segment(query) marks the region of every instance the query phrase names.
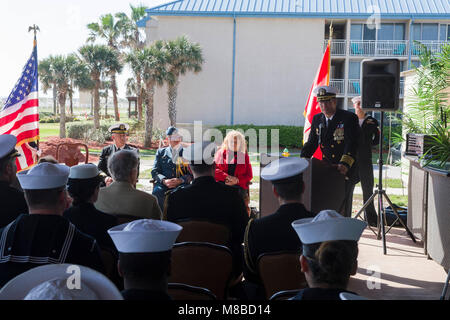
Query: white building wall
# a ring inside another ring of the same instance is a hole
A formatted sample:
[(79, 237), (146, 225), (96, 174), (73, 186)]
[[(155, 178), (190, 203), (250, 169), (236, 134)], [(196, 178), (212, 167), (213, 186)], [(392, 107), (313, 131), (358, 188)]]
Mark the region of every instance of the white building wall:
[[(306, 100), (323, 53), (324, 19), (265, 18), (236, 18), (236, 51), (234, 113), (234, 123), (264, 125), (272, 124), (295, 125), (304, 125), (303, 113)], [(233, 43), (233, 19), (217, 17), (179, 17), (159, 16), (157, 22), (150, 20), (147, 25), (147, 43), (157, 39), (173, 39), (181, 35), (187, 35), (191, 41), (200, 42), (205, 60), (202, 71), (198, 74), (189, 73), (181, 78), (177, 101), (177, 123), (191, 123), (196, 120), (201, 120), (207, 125), (230, 124), (231, 118)], [(166, 87), (157, 89), (155, 96), (155, 125), (162, 128), (168, 126)]]

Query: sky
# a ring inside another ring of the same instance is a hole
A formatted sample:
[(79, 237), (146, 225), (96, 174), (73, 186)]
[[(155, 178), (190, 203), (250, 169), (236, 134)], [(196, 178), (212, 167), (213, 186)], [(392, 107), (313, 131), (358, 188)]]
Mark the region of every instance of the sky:
[[(37, 33), (38, 47), (38, 59), (40, 60), (51, 55), (65, 55), (77, 51), (85, 42), (89, 34), (86, 25), (91, 22), (98, 22), (101, 15), (109, 13), (124, 12), (129, 16), (130, 12), (129, 4), (136, 5), (142, 4), (151, 7), (170, 2), (169, 0), (46, 0), (0, 0), (0, 41), (1, 45), (0, 56), (0, 97), (6, 98), (12, 90), (19, 77), (25, 63), (31, 54), (33, 42), (33, 33), (28, 31), (28, 27), (34, 24), (38, 25), (41, 31)], [(118, 78), (119, 96), (125, 98), (125, 80), (132, 76), (127, 67)], [(51, 96), (51, 91), (44, 95), (41, 91), (41, 96)]]

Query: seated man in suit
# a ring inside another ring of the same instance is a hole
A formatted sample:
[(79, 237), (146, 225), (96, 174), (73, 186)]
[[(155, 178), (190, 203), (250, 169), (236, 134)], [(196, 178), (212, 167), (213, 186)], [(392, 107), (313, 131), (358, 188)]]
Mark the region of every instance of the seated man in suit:
[(229, 245), (233, 255), (233, 275), (240, 275), (242, 271), (242, 244), (244, 236), (245, 227), (248, 221), (248, 215), (244, 203), (237, 190), (234, 188), (215, 181), (215, 165), (214, 161), (215, 149), (215, 144), (208, 142), (195, 143), (184, 150), (183, 157), (189, 161), (189, 165), (194, 177), (192, 184), (183, 188), (179, 188), (168, 195), (167, 204), (164, 215), (165, 219), (174, 222), (187, 219), (199, 219), (226, 225), (231, 232), (231, 237)]
[(172, 190), (175, 188), (189, 184), (192, 180), (192, 175), (188, 169), (188, 165), (182, 160), (183, 150), (181, 145), (182, 137), (174, 126), (172, 126), (167, 129), (166, 134), (169, 142), (169, 146), (158, 150), (156, 156), (153, 168), (151, 172), (153, 178), (155, 182), (152, 194), (158, 199), (158, 203), (162, 211), (164, 210), (165, 195), (168, 190)]
[(116, 246), (119, 253), (118, 269), (124, 280), (124, 290), (122, 294), (125, 300), (172, 300), (168, 294), (168, 278), (170, 274), (171, 252), (175, 241), (182, 228), (182, 227), (171, 222), (147, 219), (138, 220), (112, 228), (108, 231)]
[(69, 172), (69, 166), (49, 163), (41, 163), (27, 171), (23, 171), (17, 175), (22, 188), (25, 192), (25, 196), (29, 209), (29, 214), (22, 214), (10, 224), (0, 230), (0, 236), (3, 240), (0, 244), (0, 287), (19, 274), (40, 265), (52, 263), (63, 263), (80, 264), (104, 273), (104, 267), (100, 255), (99, 247), (95, 239), (79, 231), (75, 226), (62, 216), (64, 211), (68, 207), (66, 188)]
[(114, 181), (107, 187), (101, 188), (98, 196), (98, 200), (94, 204), (97, 209), (105, 213), (115, 215), (128, 215), (138, 217), (153, 219), (161, 219), (161, 211), (154, 196), (143, 191), (137, 190), (134, 185), (137, 179), (138, 171), (138, 165), (139, 161), (137, 152), (130, 150), (121, 150), (113, 154), (108, 161), (108, 169), (112, 176)]
[(308, 167), (308, 161), (304, 159), (291, 157), (292, 158), (282, 158), (275, 160), (261, 170), (261, 179), (272, 181), (273, 187), (273, 193), (277, 198), (280, 205), (279, 209), (274, 213), (260, 219), (250, 220), (247, 226), (244, 249), (245, 255), (245, 259), (244, 276), (247, 281), (246, 287), (250, 297), (264, 299), (264, 289), (260, 278), (258, 272), (257, 260), (260, 255), (266, 253), (284, 251), (301, 251), (301, 244), (295, 232), (291, 227), (291, 223), (295, 220), (315, 216), (307, 210), (301, 201), (304, 188), (304, 184), (302, 174)]
[(0, 135), (0, 227), (6, 226), (20, 215), (28, 213), (28, 209), (23, 192), (20, 191), (11, 185), (16, 181), (16, 174), (17, 170), (16, 163), (16, 158), (20, 155), (15, 148), (17, 140), (15, 136), (7, 134)]

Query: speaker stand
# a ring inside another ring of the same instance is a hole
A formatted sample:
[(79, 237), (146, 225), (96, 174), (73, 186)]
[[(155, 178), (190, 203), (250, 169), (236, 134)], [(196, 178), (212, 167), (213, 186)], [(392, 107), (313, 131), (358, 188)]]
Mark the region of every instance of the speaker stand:
[[(386, 255), (387, 254), (386, 243), (386, 234), (390, 231), (398, 220), (402, 226), (406, 231), (414, 243), (416, 242), (415, 237), (400, 217), (396, 209), (393, 205), (386, 192), (383, 188), (382, 180), (383, 160), (383, 133), (384, 111), (380, 111), (380, 125), (379, 146), (379, 157), (378, 161), (379, 177), (379, 183), (377, 184), (377, 188), (372, 195), (366, 202), (354, 218), (359, 218), (369, 204), (373, 202), (376, 196), (378, 195), (378, 221), (377, 225), (378, 233), (375, 233), (369, 225), (369, 227), (377, 236), (378, 240), (382, 239), (383, 245), (383, 254)], [(393, 210), (396, 217), (395, 221), (389, 227), (387, 231), (385, 229), (385, 225), (387, 225), (386, 213), (383, 204), (383, 196)]]

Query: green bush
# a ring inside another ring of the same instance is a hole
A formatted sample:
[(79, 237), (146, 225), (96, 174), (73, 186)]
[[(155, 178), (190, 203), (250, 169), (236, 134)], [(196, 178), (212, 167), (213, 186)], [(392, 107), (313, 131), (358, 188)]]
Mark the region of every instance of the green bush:
[[(59, 123), (60, 121), (60, 116), (50, 115), (52, 116), (41, 116), (40, 114), (40, 118), (39, 122), (42, 123)], [(66, 122), (69, 122), (80, 121), (80, 119), (74, 116), (70, 116), (66, 115)]]
[[(100, 121), (100, 128), (95, 130), (93, 121), (81, 121), (76, 123), (71, 123), (67, 125), (67, 137), (75, 139), (80, 139), (86, 141), (96, 141), (100, 143), (103, 143), (108, 140), (111, 140), (111, 135), (108, 130), (110, 126), (117, 122), (113, 121)], [(133, 134), (138, 123), (134, 121), (123, 121), (130, 125), (130, 134)]]
[[(255, 129), (257, 134), (258, 140), (258, 146), (260, 141), (260, 130), (265, 129), (267, 130), (267, 146), (270, 147), (271, 145), (271, 138), (272, 130), (277, 129), (279, 130), (279, 143), (280, 147), (296, 148), (300, 148), (303, 144), (302, 142), (303, 138), (303, 126), (287, 126), (281, 125), (277, 126), (273, 125), (269, 126), (260, 126), (249, 124), (251, 125), (237, 125), (231, 126), (223, 125), (214, 127), (221, 131), (224, 138), (228, 130), (237, 130), (245, 132), (250, 129)], [(246, 137), (247, 141), (248, 143), (248, 137)]]

